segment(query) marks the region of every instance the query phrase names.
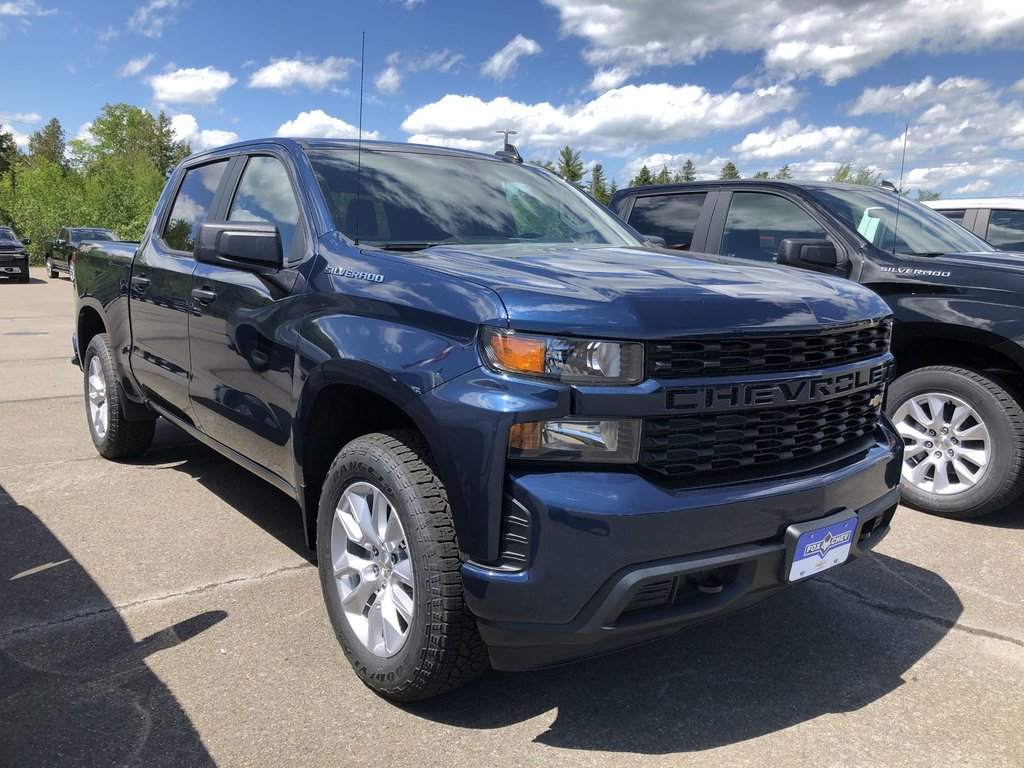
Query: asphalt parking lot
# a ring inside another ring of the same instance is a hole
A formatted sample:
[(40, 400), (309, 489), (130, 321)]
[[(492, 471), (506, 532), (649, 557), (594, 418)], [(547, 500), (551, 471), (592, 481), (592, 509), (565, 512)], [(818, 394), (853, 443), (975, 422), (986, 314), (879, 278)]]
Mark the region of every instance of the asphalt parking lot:
[(0, 764), (7, 766), (213, 765), (520, 766), (798, 765), (851, 766), (1024, 765), (1024, 609), (1020, 597), (1024, 560), (1024, 504), (978, 522), (951, 522), (901, 508), (890, 535), (873, 554), (748, 611), (641, 648), (557, 669), (526, 674), (492, 673), (446, 698), (399, 708), (372, 694), (351, 673), (327, 623), (312, 558), (303, 544), (297, 509), (285, 496), (163, 422), (152, 449), (140, 460), (116, 464), (97, 457), (86, 430), (80, 372), (69, 363), (73, 300), (67, 279), (48, 280), (36, 269), (29, 284), (0, 283)]

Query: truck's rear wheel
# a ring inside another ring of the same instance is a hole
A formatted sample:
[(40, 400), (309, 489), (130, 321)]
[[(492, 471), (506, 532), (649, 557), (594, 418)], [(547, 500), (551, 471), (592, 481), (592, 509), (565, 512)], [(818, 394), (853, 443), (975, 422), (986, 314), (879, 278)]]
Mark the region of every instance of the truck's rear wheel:
[(54, 279), (58, 277), (58, 271), (54, 268), (51, 256), (47, 255), (45, 261), (45, 265), (47, 273), (49, 278)]
[(318, 557), (320, 578), (329, 618), (346, 656), (363, 683), (382, 695), (398, 701), (411, 701), (437, 695), (466, 683), (487, 667), (487, 655), (463, 596), (459, 554), (445, 489), (434, 472), (425, 441), (415, 431), (402, 431), (364, 435), (345, 446), (332, 464), (325, 482), (318, 511)]
[(155, 429), (155, 419), (139, 421), (130, 421), (126, 418), (121, 400), (121, 392), (116, 378), (109, 338), (106, 334), (97, 334), (90, 342), (86, 350), (84, 361), (84, 383), (87, 417), (91, 438), (98, 452), (104, 457), (110, 459), (126, 458), (144, 453), (151, 444)]
[(905, 448), (900, 494), (911, 505), (933, 514), (962, 519), (983, 516), (1006, 506), (1024, 491), (1024, 476), (1021, 472), (1024, 461), (1024, 414), (1019, 403), (1005, 388), (988, 376), (965, 369), (935, 366), (915, 370), (897, 379), (889, 388), (887, 410), (904, 442)]

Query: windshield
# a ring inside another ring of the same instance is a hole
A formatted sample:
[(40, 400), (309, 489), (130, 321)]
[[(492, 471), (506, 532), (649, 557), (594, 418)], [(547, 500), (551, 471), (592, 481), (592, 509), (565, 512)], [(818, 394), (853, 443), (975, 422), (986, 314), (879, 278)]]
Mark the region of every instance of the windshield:
[(359, 191), (357, 196), (357, 152), (349, 148), (309, 151), (308, 155), (338, 230), (362, 244), (397, 250), (416, 250), (438, 244), (568, 243), (637, 246), (643, 243), (607, 211), (569, 183), (540, 168), (489, 159), (411, 151), (362, 151)]
[(942, 215), (924, 206), (886, 191), (868, 188), (862, 190), (808, 187), (808, 192), (853, 229), (866, 241), (884, 251), (910, 255), (970, 252), (992, 252), (994, 248)]
[(0, 243), (7, 245), (20, 245), (20, 242), (14, 234), (12, 230), (5, 228), (0, 228)]

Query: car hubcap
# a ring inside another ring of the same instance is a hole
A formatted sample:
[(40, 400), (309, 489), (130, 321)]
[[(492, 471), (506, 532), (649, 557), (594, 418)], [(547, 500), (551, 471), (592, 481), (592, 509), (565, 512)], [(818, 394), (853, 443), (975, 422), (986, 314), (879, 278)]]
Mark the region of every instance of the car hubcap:
[(88, 405), (90, 422), (97, 437), (101, 440), (105, 437), (108, 427), (108, 416), (109, 412), (106, 383), (102, 372), (102, 368), (98, 357), (94, 356), (90, 359), (87, 382), (88, 386)]
[(949, 394), (933, 392), (913, 396), (895, 411), (893, 420), (904, 442), (905, 448), (902, 476), (904, 482), (924, 492), (939, 495), (953, 495), (970, 490), (982, 479), (991, 461), (991, 439), (986, 425), (977, 412), (965, 401)]
[(331, 531), (330, 554), (336, 585), (344, 614), (355, 635), (368, 650), (381, 657), (390, 657), (399, 652), (407, 640), (414, 613), (414, 593), (413, 572), (404, 530), (392, 503), (384, 493), (370, 483), (356, 482), (346, 488), (337, 505)]

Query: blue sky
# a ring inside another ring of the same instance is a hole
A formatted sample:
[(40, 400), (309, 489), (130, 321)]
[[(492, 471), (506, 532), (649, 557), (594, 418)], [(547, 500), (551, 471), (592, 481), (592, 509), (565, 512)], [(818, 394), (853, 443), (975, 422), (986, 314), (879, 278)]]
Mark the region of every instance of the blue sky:
[(266, 135), (353, 136), (359, 120), (360, 34), (366, 31), (364, 137), (495, 150), (498, 128), (516, 129), (519, 149), (527, 159), (553, 159), (567, 143), (623, 186), (641, 164), (677, 169), (690, 157), (703, 175), (715, 176), (728, 158), (746, 175), (788, 164), (799, 178), (825, 178), (842, 161), (868, 166), (897, 181), (905, 126), (909, 122), (904, 187), (939, 190), (946, 196), (1024, 195), (1024, 2), (1001, 0), (785, 0), (521, 0), (517, 1), (379, 0), (285, 3), (172, 0), (65, 2), (41, 0), (0, 0), (0, 43), (5, 68), (0, 83), (0, 120), (24, 147), (28, 134), (56, 116), (71, 137), (84, 134), (105, 103), (126, 102), (173, 115), (175, 130), (196, 149)]

